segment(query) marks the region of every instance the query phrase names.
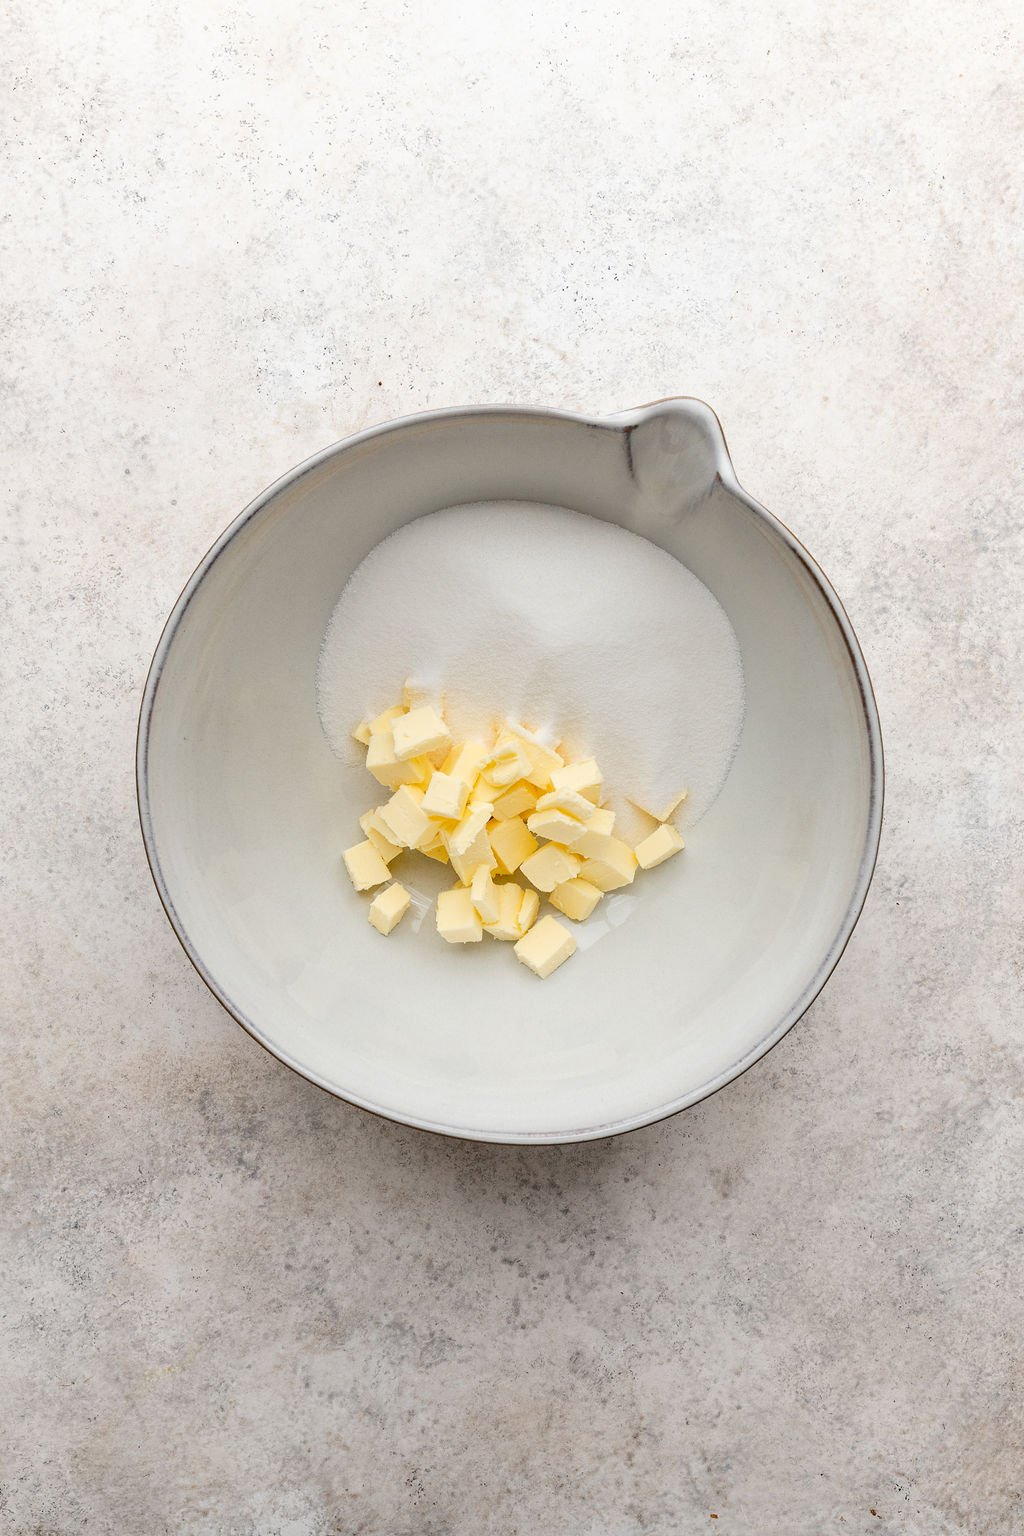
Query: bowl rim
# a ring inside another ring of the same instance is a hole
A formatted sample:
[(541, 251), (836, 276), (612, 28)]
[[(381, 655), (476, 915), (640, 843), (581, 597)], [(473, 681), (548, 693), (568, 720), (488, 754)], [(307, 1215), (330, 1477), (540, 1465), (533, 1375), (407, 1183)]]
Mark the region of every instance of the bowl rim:
[[(749, 494), (738, 482), (719, 417), (707, 403), (694, 396), (668, 396), (616, 413), (592, 414), (519, 404), (448, 407), (413, 413), (364, 428), (315, 452), (269, 484), (224, 529), (196, 565), (168, 614), (152, 657), (142, 693), (136, 736), (136, 798), (144, 849), (156, 891), (175, 936), (203, 983), (226, 1011), (270, 1055), (328, 1094), (383, 1119), (446, 1137), (510, 1146), (575, 1144), (625, 1134), (665, 1120), (719, 1092), (770, 1052), (813, 1004), (840, 961), (861, 914), (876, 866), (884, 809), (884, 750), (875, 696), (860, 644), (845, 608), (823, 570), (787, 525)], [(157, 854), (149, 788), (149, 744), (154, 709), (164, 666), (185, 613), (212, 565), (242, 530), (280, 494), (326, 462), (359, 445), (407, 427), (461, 418), (501, 416), (554, 421), (627, 433), (643, 421), (668, 411), (702, 423), (715, 455), (715, 480), (776, 534), (805, 569), (826, 602), (842, 635), (857, 684), (869, 750), (869, 799), (867, 825), (856, 878), (844, 916), (823, 959), (801, 993), (746, 1054), (691, 1092), (636, 1114), (578, 1129), (535, 1131), (486, 1130), (433, 1121), (376, 1103), (326, 1080), (270, 1040), (220, 986), (191, 939), (175, 905)]]

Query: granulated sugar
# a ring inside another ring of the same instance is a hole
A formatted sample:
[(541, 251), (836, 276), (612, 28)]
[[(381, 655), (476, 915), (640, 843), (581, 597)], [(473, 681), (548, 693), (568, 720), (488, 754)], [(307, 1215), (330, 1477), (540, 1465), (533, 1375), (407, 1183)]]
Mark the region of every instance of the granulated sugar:
[(509, 714), (566, 743), (571, 756), (596, 755), (615, 805), (627, 794), (658, 805), (689, 789), (681, 825), (694, 823), (715, 799), (728, 770), (742, 725), (744, 691), (737, 639), (720, 604), (694, 575), (667, 553), (635, 534), (577, 512), (529, 503), (488, 503), (440, 511), (409, 524), (377, 546), (353, 573), (334, 611), (321, 652), (317, 683), (319, 715), (331, 747), (346, 763), (360, 764), (364, 751), (349, 736), (355, 724), (396, 702), (406, 678), (442, 690), (454, 735), (487, 734), (498, 714)]

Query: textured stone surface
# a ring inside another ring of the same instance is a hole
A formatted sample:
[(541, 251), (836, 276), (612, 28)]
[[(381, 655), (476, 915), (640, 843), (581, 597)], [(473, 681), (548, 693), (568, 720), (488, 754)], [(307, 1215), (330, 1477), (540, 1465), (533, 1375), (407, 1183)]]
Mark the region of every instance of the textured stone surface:
[[(536, 6), (368, 3), (116, 5), (15, 1), (4, 17), (3, 377), (2, 909), (3, 1135), (0, 1529), (15, 1536), (172, 1532), (195, 1536), (505, 1536), (509, 1533), (1006, 1536), (1024, 1529), (1022, 910), (1024, 399), (1020, 361), (1023, 99), (1016, 6), (940, 4)], [(361, 424), (439, 404), (513, 400), (606, 410), (685, 391), (720, 410), (741, 480), (807, 540), (845, 597), (872, 667), (886, 736), (890, 791), (881, 862), (862, 923), (826, 993), (769, 1060), (674, 1123), (581, 1149), (515, 1151), (448, 1143), (374, 1121), (291, 1076), (221, 1013), (184, 961), (151, 888), (135, 821), (132, 750), (140, 687), (163, 617), (200, 553), (251, 494), (296, 460)]]

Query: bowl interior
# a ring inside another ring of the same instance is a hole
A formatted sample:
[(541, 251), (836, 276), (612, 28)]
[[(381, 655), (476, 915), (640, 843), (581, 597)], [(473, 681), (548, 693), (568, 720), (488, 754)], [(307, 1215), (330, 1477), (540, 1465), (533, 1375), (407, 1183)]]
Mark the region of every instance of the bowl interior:
[[(629, 1127), (698, 1098), (754, 1060), (805, 1007), (836, 958), (862, 899), (877, 838), (877, 767), (859, 654), (798, 545), (736, 488), (714, 417), (695, 403), (676, 403), (601, 422), (529, 410), (438, 414), (363, 435), (285, 478), (234, 524), (186, 589), (159, 648), (143, 711), (139, 770), (144, 831), (160, 890), (185, 946), (221, 999), (276, 1054), (325, 1087), (401, 1120), (488, 1139), (573, 1139)], [(668, 550), (705, 582), (725, 609), (740, 640), (747, 709), (737, 757), (719, 799), (688, 835), (687, 853), (606, 902), (584, 955), (543, 985), (516, 963), (495, 964), (491, 944), (453, 950), (438, 941), (421, 909), (386, 943), (371, 929), (338, 861), (359, 813), (377, 800), (368, 775), (343, 768), (328, 748), (317, 716), (314, 675), (323, 634), (346, 578), (373, 546), (404, 523), (442, 507), (497, 498), (554, 503), (625, 525)]]

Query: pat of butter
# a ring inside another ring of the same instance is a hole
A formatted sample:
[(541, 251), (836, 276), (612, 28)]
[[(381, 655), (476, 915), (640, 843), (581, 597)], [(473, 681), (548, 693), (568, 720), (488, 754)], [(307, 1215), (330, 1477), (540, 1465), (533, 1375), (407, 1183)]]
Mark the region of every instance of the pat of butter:
[(451, 739), (448, 727), (434, 708), (428, 705), (422, 705), (396, 718), (392, 725), (395, 756), (402, 762), (450, 746)]
[(379, 809), (379, 816), (392, 840), (404, 848), (418, 848), (422, 844), (433, 840), (436, 830), (422, 807), (424, 792), (416, 787), (402, 785), (387, 803)]
[(535, 889), (525, 889), (522, 894), (522, 899), (517, 917), (518, 937), (522, 937), (532, 926), (535, 922), (540, 909), (540, 898)]
[(585, 861), (579, 871), (582, 878), (606, 893), (632, 883), (636, 873), (637, 859), (633, 850), (624, 841), (610, 836), (602, 853)]
[(603, 895), (601, 890), (583, 878), (575, 878), (556, 886), (549, 898), (552, 905), (574, 921), (583, 921), (590, 917)]
[(365, 836), (373, 845), (386, 863), (392, 862), (402, 851), (401, 845), (396, 844), (389, 835), (376, 810), (369, 810), (359, 818), (359, 825)]
[(368, 918), (371, 924), (383, 935), (389, 935), (400, 921), (409, 907), (411, 898), (407, 890), (400, 884), (395, 882), (375, 896), (369, 906)]
[(452, 849), (449, 838), (446, 842), (450, 863), (463, 884), (470, 885), (476, 870), (482, 866), (492, 870), (495, 866), (495, 858), (486, 832), (481, 832), (465, 852), (460, 854)]
[(506, 720), (504, 730), (520, 741), (529, 759), (530, 765), (529, 771), (520, 775), (542, 791), (551, 788), (554, 772), (564, 767), (564, 760), (559, 753), (546, 745), (539, 736), (520, 723), (512, 720)]
[(521, 818), (512, 817), (491, 826), (488, 830), (489, 840), (500, 869), (507, 874), (515, 873), (523, 861), (538, 851), (538, 843)]
[(544, 979), (575, 953), (577, 946), (575, 938), (557, 919), (548, 915), (539, 920), (514, 947), (515, 956), (539, 977)]
[(538, 811), (553, 809), (561, 810), (582, 821), (587, 821), (594, 812), (594, 804), (583, 795), (570, 788), (556, 788), (540, 796), (536, 807)]
[(592, 812), (582, 836), (578, 838), (573, 846), (576, 853), (585, 858), (599, 858), (603, 854), (612, 838), (612, 834), (615, 823), (615, 814), (611, 809), (599, 808)]
[(449, 858), (443, 832), (439, 831), (435, 840), (421, 847), (417, 850), (426, 857), (444, 864), (449, 863)]
[(470, 890), (463, 886), (444, 891), (438, 895), (436, 921), (438, 934), (448, 942), (454, 944), (482, 942), (483, 933), (481, 920), (472, 903)]
[(683, 849), (685, 845), (682, 837), (671, 823), (666, 822), (638, 844), (635, 851), (638, 864), (645, 870), (652, 869)]
[(580, 860), (564, 848), (550, 842), (521, 863), (521, 871), (539, 891), (550, 892), (558, 885), (574, 878), (580, 873)]
[(555, 790), (571, 790), (596, 803), (604, 778), (595, 760), (591, 758), (579, 763), (567, 765), (552, 772), (551, 781)]
[(371, 739), (372, 733), (369, 722), (363, 720), (355, 727), (351, 733), (353, 739), (364, 746), (368, 746)]
[(496, 939), (515, 942), (523, 935), (519, 925), (519, 920), (524, 892), (522, 888), (513, 882), (509, 882), (496, 887), (498, 915), (494, 922), (484, 922), (485, 931)]
[(388, 722), (372, 733), (367, 752), (366, 767), (380, 783), (392, 789), (404, 784), (420, 784), (426, 779), (431, 767), (420, 760), (400, 761), (396, 755), (392, 727)]
[(537, 804), (538, 790), (522, 780), (515, 783), (494, 801), (494, 814), (497, 819), (503, 820), (520, 815), (524, 812), (532, 812)]
[(386, 863), (370, 841), (367, 840), (346, 850), (343, 855), (344, 862), (351, 881), (357, 891), (363, 891), (392, 880)]
[(523, 744), (509, 732), (502, 732), (484, 768), (484, 775), (493, 785), (505, 787), (527, 776), (531, 771), (531, 762)]
[(688, 796), (688, 791), (684, 789), (670, 800), (664, 803), (661, 809), (655, 809), (652, 803), (644, 802), (633, 796), (628, 796), (630, 803), (660, 823), (667, 823), (686, 800)]
[(467, 851), (486, 827), (491, 817), (491, 809), (489, 805), (483, 805), (475, 808), (466, 813), (451, 831), (448, 840), (450, 852), (462, 855)]
[(585, 823), (563, 811), (552, 809), (538, 810), (527, 818), (527, 826), (534, 835), (571, 847), (575, 846), (586, 830)]
[(499, 888), (492, 879), (490, 869), (481, 863), (473, 873), (470, 890), (472, 904), (484, 925), (493, 924), (499, 920), (500, 911), (499, 904)]
[(488, 755), (486, 747), (479, 741), (470, 740), (451, 749), (441, 766), (443, 771), (451, 776), (463, 779), (472, 788)]
[(406, 712), (402, 705), (396, 705), (385, 710), (368, 723), (371, 735), (378, 733), (388, 726), (392, 725), (395, 719)]
[(422, 803), (422, 810), (430, 816), (451, 820), (458, 820), (463, 815), (469, 793), (469, 786), (464, 779), (446, 773), (441, 770), (435, 770), (431, 776)]

